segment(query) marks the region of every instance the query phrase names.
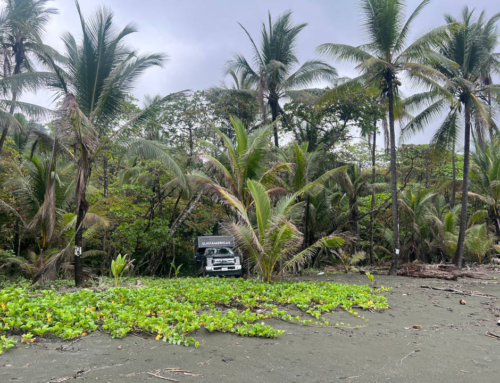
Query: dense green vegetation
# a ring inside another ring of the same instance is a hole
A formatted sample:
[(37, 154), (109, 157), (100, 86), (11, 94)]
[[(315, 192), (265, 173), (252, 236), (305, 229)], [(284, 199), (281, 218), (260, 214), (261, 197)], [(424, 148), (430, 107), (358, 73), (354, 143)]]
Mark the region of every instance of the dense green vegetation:
[[(170, 280), (148, 279), (144, 288), (117, 288), (99, 291), (84, 289), (74, 293), (57, 294), (53, 291), (44, 290), (37, 296), (24, 287), (11, 287), (0, 290), (0, 334), (10, 331), (23, 333), (23, 342), (29, 342), (33, 337), (51, 334), (66, 339), (84, 336), (100, 327), (114, 337), (124, 337), (132, 330), (152, 334), (166, 342), (186, 345), (199, 343), (189, 335), (202, 327), (210, 331), (230, 332), (245, 336), (252, 336), (274, 338), (284, 332), (258, 321), (268, 318), (275, 318), (296, 323), (323, 326), (331, 325), (321, 317), (339, 307), (356, 317), (362, 317), (355, 309), (388, 309), (387, 300), (379, 294), (384, 288), (376, 290), (363, 286), (321, 282), (304, 282), (298, 283), (282, 282), (271, 285), (255, 281), (239, 279), (226, 279), (184, 278)], [(285, 305), (294, 305), (310, 318), (309, 319), (293, 316), (285, 309)], [(8, 348), (8, 338), (4, 338), (4, 348)], [(338, 323), (334, 326), (351, 326)]]
[[(498, 128), (495, 121), (499, 110), (500, 86), (494, 83), (500, 68), (497, 22), (500, 14), (491, 16), (464, 8), (459, 16), (446, 15), (442, 24), (409, 42), (413, 23), (430, 1), (424, 0), (408, 17), (404, 0), (362, 0), (360, 6), (367, 38), (361, 47), (350, 46), (345, 38), (318, 47), (319, 55), (349, 62), (359, 70), (359, 77), (343, 78), (330, 63), (313, 58), (300, 65), (296, 55), (296, 39), (308, 24), (294, 24), (291, 11), (270, 19), (262, 27), (261, 41), (252, 38), (243, 27), (242, 38), (248, 37), (255, 56), (252, 63), (238, 53), (224, 68), (233, 83), (208, 89), (147, 97), (142, 105), (133, 96), (133, 88), (148, 69), (166, 64), (165, 53), (142, 55), (127, 43), (130, 35), (137, 32), (133, 25), (117, 26), (110, 10), (100, 9), (90, 16), (82, 14), (76, 2), (75, 17), (81, 23), (80, 35), (63, 34), (64, 52), (57, 52), (43, 43), (43, 33), (54, 10), (43, 0), (5, 0), (0, 25), (3, 97), (0, 106), (0, 271), (6, 275), (22, 274), (42, 284), (62, 277), (71, 278), (81, 287), (90, 276), (109, 276), (113, 259), (126, 253), (134, 275), (162, 276), (193, 275), (192, 244), (197, 235), (232, 233), (245, 259), (246, 274), (272, 283), (288, 272), (298, 272), (303, 268), (342, 264), (347, 270), (355, 263), (391, 262), (394, 275), (402, 261), (484, 263), (497, 256), (500, 236), (499, 197), (500, 172)], [(53, 91), (58, 101), (56, 111), (21, 102), (22, 95), (42, 89)], [(412, 134), (429, 128), (435, 120), (440, 124), (429, 145), (411, 144)], [(400, 142), (396, 142), (396, 124), (403, 126)], [(414, 90), (410, 95), (403, 94), (403, 87)]]

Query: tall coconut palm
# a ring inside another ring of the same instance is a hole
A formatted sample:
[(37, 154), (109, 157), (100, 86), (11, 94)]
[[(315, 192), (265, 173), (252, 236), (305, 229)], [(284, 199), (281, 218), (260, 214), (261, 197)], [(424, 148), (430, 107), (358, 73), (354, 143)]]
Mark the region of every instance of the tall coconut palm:
[[(270, 12), (267, 26), (263, 22), (260, 49), (248, 31), (240, 24), (250, 40), (254, 55), (252, 65), (242, 54), (237, 54), (226, 66), (226, 74), (240, 75), (240, 82), (248, 87), (252, 84), (258, 89), (260, 102), (264, 120), (266, 120), (264, 101), (266, 99), (270, 108), (273, 123), (278, 117), (280, 107), (279, 103), (282, 98), (287, 96), (288, 91), (297, 90), (310, 85), (319, 80), (333, 80), (337, 75), (336, 70), (325, 62), (318, 60), (308, 60), (293, 72), (295, 66), (299, 64), (295, 46), (298, 35), (307, 25), (306, 23), (292, 25), (292, 12), (288, 11), (280, 15), (273, 23)], [(277, 125), (274, 124), (274, 140), (275, 146), (279, 146)]]
[[(478, 18), (474, 18), (474, 12), (465, 7), (459, 20), (450, 15), (444, 16), (448, 25), (460, 25), (456, 28), (448, 29), (448, 37), (439, 46), (438, 51), (455, 65), (435, 65), (439, 70), (449, 78), (449, 83), (444, 87), (437, 87), (426, 93), (419, 94), (414, 96), (415, 105), (427, 105), (426, 109), (418, 115), (405, 127), (405, 131), (412, 133), (422, 129), (434, 118), (448, 110), (448, 113), (432, 140), (439, 146), (450, 146), (457, 142), (461, 132), (464, 137), (464, 162), (462, 192), (462, 205), (459, 236), (454, 262), (458, 267), (462, 267), (464, 244), (468, 222), (467, 217), (469, 190), (470, 145), (474, 124), (485, 124), (492, 129), (497, 128), (489, 112), (489, 108), (485, 101), (490, 94), (500, 94), (500, 85), (493, 84), (487, 85), (482, 81), (487, 73), (491, 73), (493, 63), (498, 62), (498, 57), (492, 52), (495, 46), (491, 41), (497, 41), (498, 32), (496, 24), (500, 17), (500, 13), (487, 20), (484, 12), (480, 14)], [(489, 99), (498, 106), (498, 100)], [(463, 123), (459, 118), (463, 113)]]
[[(112, 12), (104, 8), (99, 9), (94, 16), (86, 20), (82, 14), (78, 2), (76, 2), (82, 29), (82, 42), (78, 44), (76, 38), (68, 33), (63, 36), (66, 52), (65, 66), (61, 68), (46, 54), (47, 59), (58, 77), (58, 88), (63, 97), (59, 120), (60, 130), (68, 133), (68, 143), (74, 147), (77, 154), (78, 170), (76, 181), (76, 196), (77, 216), (75, 240), (75, 281), (77, 286), (83, 284), (81, 255), (83, 243), (83, 222), (89, 207), (86, 197), (88, 184), (91, 174), (91, 166), (102, 149), (115, 137), (130, 127), (160, 104), (170, 100), (173, 96), (160, 98), (115, 130), (111, 130), (112, 123), (115, 122), (125, 101), (125, 96), (132, 88), (135, 81), (144, 71), (153, 66), (161, 66), (165, 58), (160, 54), (141, 56), (127, 48), (124, 39), (136, 30), (131, 24), (120, 31), (114, 26)], [(171, 168), (181, 180), (181, 184), (186, 184), (185, 176), (176, 164)], [(49, 267), (56, 267), (56, 260)], [(143, 147), (148, 143), (142, 142)]]
[[(395, 97), (401, 84), (400, 78), (405, 73), (409, 79), (422, 84), (430, 84), (447, 79), (442, 73), (423, 63), (427, 62), (447, 62), (442, 56), (430, 50), (431, 46), (442, 38), (448, 28), (447, 26), (435, 29), (425, 34), (408, 46), (407, 42), (412, 24), (425, 7), (429, 4), (430, 0), (423, 0), (407, 20), (405, 16), (406, 5), (404, 0), (361, 0), (361, 7), (364, 18), (363, 24), (367, 37), (366, 43), (358, 47), (341, 44), (324, 44), (318, 47), (319, 52), (341, 60), (357, 63), (361, 74), (361, 78), (368, 85), (376, 84), (380, 86), (382, 94), (387, 97), (388, 105), (391, 159), (390, 163), (391, 179), (393, 231), (393, 262), (390, 273), (395, 276), (399, 261), (398, 196), (396, 158), (395, 110)], [(326, 94), (320, 102), (328, 100), (336, 90)], [(358, 77), (352, 81), (359, 81)]]
[[(0, 44), (3, 56), (3, 79), (13, 76), (18, 76), (22, 73), (31, 73), (32, 81), (37, 81), (46, 76), (42, 73), (36, 73), (35, 62), (43, 60), (44, 53), (50, 52), (53, 56), (55, 52), (40, 41), (51, 15), (57, 13), (56, 9), (47, 7), (49, 0), (7, 0), (3, 11), (0, 17)], [(16, 102), (24, 91), (18, 87), (9, 89), (12, 102), (5, 106), (11, 116), (20, 105)], [(5, 140), (12, 121), (2, 122), (3, 130), (0, 140), (0, 153), (2, 152)]]

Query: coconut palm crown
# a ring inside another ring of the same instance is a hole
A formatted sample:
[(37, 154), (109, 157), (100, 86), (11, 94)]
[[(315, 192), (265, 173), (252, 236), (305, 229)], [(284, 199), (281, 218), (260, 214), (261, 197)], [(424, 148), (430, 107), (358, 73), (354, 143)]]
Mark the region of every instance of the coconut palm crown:
[[(288, 11), (280, 15), (273, 23), (270, 12), (268, 25), (264, 24), (262, 26), (260, 50), (248, 31), (240, 24), (249, 38), (253, 48), (254, 57), (252, 64), (241, 54), (236, 54), (233, 59), (228, 62), (225, 69), (225, 74), (240, 75), (240, 83), (247, 84), (248, 88), (252, 83), (258, 90), (264, 121), (266, 117), (264, 100), (266, 100), (270, 108), (273, 122), (277, 119), (281, 108), (279, 104), (280, 99), (287, 97), (289, 92), (299, 90), (321, 80), (332, 81), (337, 75), (336, 69), (321, 60), (311, 60), (307, 61), (294, 71), (294, 67), (299, 64), (295, 45), (298, 35), (307, 25), (306, 23), (296, 25), (292, 24), (292, 12)], [(275, 146), (279, 146), (277, 125), (274, 125), (274, 138)]]

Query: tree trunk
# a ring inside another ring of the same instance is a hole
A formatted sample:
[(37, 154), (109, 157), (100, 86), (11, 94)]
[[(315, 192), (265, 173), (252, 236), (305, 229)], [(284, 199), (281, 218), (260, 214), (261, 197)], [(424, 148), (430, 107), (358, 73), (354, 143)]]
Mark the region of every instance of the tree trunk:
[(279, 106), (277, 97), (270, 97), (269, 100), (269, 105), (271, 110), (273, 126), (273, 131), (275, 146), (279, 148), (278, 129), (277, 124), (274, 122), (277, 120), (278, 116), (278, 106)]
[(104, 191), (104, 198), (107, 198), (108, 196), (109, 175), (108, 172), (108, 158), (105, 152), (103, 160), (103, 181), (104, 187), (103, 185)]
[[(491, 90), (488, 90), (487, 105), (488, 103), (488, 114), (491, 121), (492, 119), (492, 103)], [(488, 123), (487, 125), (488, 127), (490, 139), (492, 141), (494, 141), (496, 137), (495, 136), (495, 132), (493, 128), (491, 123)], [(488, 82), (487, 85), (491, 85), (493, 81), (494, 80), (490, 79), (491, 81)]]
[(193, 161), (194, 148), (193, 137), (193, 129), (191, 121), (188, 121), (187, 126), (188, 124), (189, 142), (189, 157), (187, 162), (186, 169), (188, 169), (192, 163)]
[(19, 258), (20, 252), (20, 231), (19, 222), (20, 221), (16, 220), (14, 226), (14, 237), (13, 241), (14, 248), (14, 252)]
[(396, 164), (397, 159), (396, 154), (395, 126), (394, 107), (394, 92), (392, 74), (387, 77), (388, 89), (389, 117), (390, 143), (390, 152), (391, 156), (390, 163), (391, 183), (392, 205), (393, 233), (394, 233), (393, 240), (393, 250), (394, 248), (393, 260), (389, 274), (392, 275), (396, 275), (399, 265), (400, 254), (399, 253), (399, 228), (398, 205), (397, 171)]
[(83, 222), (89, 207), (89, 205), (86, 199), (86, 190), (91, 173), (89, 154), (85, 147), (82, 144), (77, 177), (76, 194), (77, 216), (75, 239), (74, 257), (75, 263), (75, 285), (78, 287), (83, 285), (83, 265), (81, 255), (83, 251)]
[(354, 255), (357, 251), (357, 244), (359, 240), (359, 227), (358, 216), (357, 199), (355, 195), (354, 198), (350, 198), (349, 202), (351, 214), (352, 230), (352, 231), (356, 238), (357, 239), (353, 241), (353, 253)]
[(2, 152), (3, 148), (6, 138), (8, 131), (8, 125), (5, 125), (1, 136), (0, 139), (0, 155)]
[[(0, 154), (2, 153), (4, 144), (6, 139), (7, 134), (9, 129), (9, 123), (7, 123), (4, 127), (2, 134), (0, 138)], [(12, 115), (14, 115), (15, 110), (15, 106), (13, 105), (11, 105), (9, 112)], [(14, 102), (17, 100), (17, 96), (15, 92), (13, 95), (12, 101)]]
[(309, 239), (309, 223), (310, 203), (310, 196), (309, 194), (306, 198), (306, 202), (305, 221), (304, 226), (305, 224), (304, 232), (303, 249), (305, 249), (308, 247)]
[(196, 196), (192, 198), (192, 199), (186, 206), (179, 216), (173, 224), (170, 230), (170, 237), (174, 237), (177, 231), (192, 213), (201, 199), (203, 195), (203, 191), (200, 191)]
[(470, 144), (471, 122), (471, 116), (467, 99), (464, 106), (465, 112), (465, 129), (464, 152), (463, 182), (462, 195), (462, 205), (460, 219), (460, 227), (456, 253), (455, 252), (454, 261), (455, 265), (460, 269), (462, 268), (464, 245), (468, 220), (467, 221), (468, 198), (469, 171), (470, 155)]
[[(16, 43), (14, 47), (15, 56), (15, 60), (16, 64), (14, 70), (13, 75), (20, 74), (21, 72), (21, 68), (24, 62), (23, 50), (24, 48), (22, 43)], [(9, 127), (8, 122), (4, 127), (2, 134), (0, 138), (0, 154), (2, 153), (4, 144), (5, 142)], [(15, 108), (14, 103), (10, 108), (9, 113), (14, 116)], [(13, 102), (17, 101), (17, 93), (13, 91), (12, 100)]]
[(455, 142), (453, 145), (452, 151), (453, 149), (452, 156), (452, 178), (453, 176), (452, 183), (452, 191), (450, 204), (451, 208), (455, 208), (456, 198), (456, 172), (455, 153)]
[(77, 214), (77, 220), (76, 224), (77, 230), (75, 236), (74, 270), (75, 274), (75, 285), (78, 287), (83, 285), (83, 266), (82, 259), (81, 255), (83, 251), (83, 221), (85, 217), (86, 213), (88, 209), (88, 204), (86, 200), (80, 202), (80, 205)]
[(498, 212), (498, 204), (499, 203), (495, 202), (495, 206), (493, 206), (493, 213), (494, 217), (493, 219), (495, 227), (496, 237), (496, 241), (495, 241), (498, 245), (500, 238), (500, 224)]
[(163, 206), (162, 199), (161, 182), (159, 178), (158, 179), (158, 189), (157, 196), (159, 207), (159, 218), (162, 219), (163, 219)]
[[(370, 264), (373, 264), (374, 256), (374, 220), (375, 198), (375, 191), (372, 186), (371, 195), (370, 228)], [(376, 168), (375, 170), (376, 162), (376, 120), (374, 124), (375, 129), (373, 133), (373, 137), (372, 160), (372, 185), (376, 183)]]

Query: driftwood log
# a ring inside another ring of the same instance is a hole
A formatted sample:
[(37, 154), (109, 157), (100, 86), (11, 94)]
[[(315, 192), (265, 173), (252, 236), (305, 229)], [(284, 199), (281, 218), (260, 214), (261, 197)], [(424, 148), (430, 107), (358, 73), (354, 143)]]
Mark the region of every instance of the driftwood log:
[(407, 263), (400, 266), (397, 274), (401, 276), (406, 276), (418, 278), (434, 278), (448, 280), (456, 280), (459, 278), (468, 278), (488, 280), (492, 279), (484, 273), (478, 272), (474, 272), (467, 270), (459, 270), (455, 265), (447, 264), (442, 264), (432, 265), (415, 262), (413, 263)]
[(441, 291), (447, 292), (452, 294), (456, 294), (466, 296), (477, 297), (486, 298), (497, 299), (497, 297), (493, 295), (481, 293), (482, 292), (470, 291), (464, 291), (451, 288), (442, 288), (424, 285), (420, 287), (422, 288)]

